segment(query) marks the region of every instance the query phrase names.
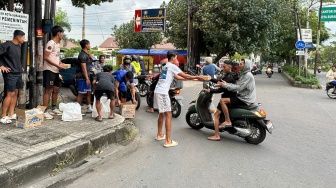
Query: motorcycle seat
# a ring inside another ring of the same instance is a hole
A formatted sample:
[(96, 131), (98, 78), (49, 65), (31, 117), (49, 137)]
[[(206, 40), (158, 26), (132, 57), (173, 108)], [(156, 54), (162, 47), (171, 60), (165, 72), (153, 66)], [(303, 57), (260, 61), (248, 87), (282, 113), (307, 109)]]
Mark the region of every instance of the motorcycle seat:
[(255, 103), (253, 103), (247, 106), (238, 106), (234, 108), (241, 108), (250, 110), (258, 108), (258, 105)]

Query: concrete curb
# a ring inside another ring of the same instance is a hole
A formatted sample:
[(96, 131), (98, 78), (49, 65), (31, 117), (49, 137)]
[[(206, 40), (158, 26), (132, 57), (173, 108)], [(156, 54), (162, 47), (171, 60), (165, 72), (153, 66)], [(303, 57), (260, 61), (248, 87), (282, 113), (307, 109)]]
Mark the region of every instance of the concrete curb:
[(41, 153), (16, 162), (10, 163), (8, 165), (0, 166), (0, 187), (19, 187), (43, 176), (57, 172), (64, 168), (76, 163), (80, 162), (87, 157), (94, 154), (94, 153), (111, 144), (115, 144), (127, 140), (134, 138), (138, 132), (133, 123), (128, 120), (124, 120), (121, 124), (117, 125), (118, 129), (110, 129), (102, 131), (93, 135), (91, 135), (63, 145), (54, 149), (42, 152)]
[(283, 71), (282, 70), (282, 75), (287, 79), (292, 86), (297, 87), (303, 88), (316, 89), (322, 89), (322, 85), (317, 85), (303, 84), (299, 81), (295, 81), (293, 78)]

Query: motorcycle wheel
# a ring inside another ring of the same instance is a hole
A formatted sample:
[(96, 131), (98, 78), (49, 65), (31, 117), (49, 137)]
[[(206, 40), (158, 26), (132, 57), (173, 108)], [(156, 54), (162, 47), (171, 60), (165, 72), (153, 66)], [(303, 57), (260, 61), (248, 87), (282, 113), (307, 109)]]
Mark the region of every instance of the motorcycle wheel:
[(268, 74), (270, 73), (267, 74), (268, 78), (271, 78), (272, 74)]
[(145, 83), (140, 83), (138, 86), (140, 95), (141, 97), (145, 97), (149, 91), (149, 86)]
[(326, 89), (327, 96), (332, 99), (336, 99), (336, 94), (333, 93), (334, 89), (334, 87), (330, 87)]
[(264, 141), (264, 140), (266, 136), (266, 131), (264, 127), (258, 123), (254, 121), (251, 121), (251, 128), (252, 134), (246, 137), (245, 136), (245, 141), (251, 144), (255, 144), (256, 145)]
[(174, 99), (171, 99), (171, 105), (172, 117), (177, 118), (181, 113), (181, 106), (176, 99), (172, 98)]
[(134, 94), (136, 95), (137, 105), (136, 109), (137, 111), (140, 106), (141, 104), (141, 97), (139, 93), (137, 92)]
[(73, 94), (73, 95), (77, 96), (78, 95), (78, 91), (75, 85), (70, 85), (69, 87), (71, 91)]
[(204, 126), (201, 122), (201, 121), (198, 116), (197, 112), (188, 111), (186, 114), (186, 120), (188, 125), (193, 129), (199, 130), (203, 128)]

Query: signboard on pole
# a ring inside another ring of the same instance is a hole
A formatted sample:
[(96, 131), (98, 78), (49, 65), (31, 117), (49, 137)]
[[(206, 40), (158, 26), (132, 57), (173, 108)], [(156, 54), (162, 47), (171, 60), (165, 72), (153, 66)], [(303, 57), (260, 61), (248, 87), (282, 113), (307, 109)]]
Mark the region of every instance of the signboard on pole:
[(321, 22), (325, 22), (336, 21), (336, 7), (322, 7), (321, 18)]
[(301, 40), (300, 40), (295, 43), (295, 47), (298, 49), (304, 49), (305, 47), (305, 42)]
[(24, 33), (25, 31), (25, 40), (27, 41), (29, 33), (28, 32), (29, 19), (29, 15), (27, 14), (12, 12), (0, 10), (0, 40), (3, 41), (11, 41), (13, 38), (13, 34), (15, 30), (22, 30)]
[(161, 8), (157, 9), (151, 9), (135, 10), (134, 32), (164, 32), (166, 23), (165, 25), (166, 20), (165, 15), (166, 15), (165, 10), (164, 8)]
[[(312, 43), (312, 29), (301, 29), (301, 34), (302, 40), (306, 43)], [(299, 40), (300, 38), (299, 29), (297, 30), (298, 38)]]
[(296, 53), (297, 56), (304, 55), (305, 55), (305, 52), (302, 50), (297, 50)]

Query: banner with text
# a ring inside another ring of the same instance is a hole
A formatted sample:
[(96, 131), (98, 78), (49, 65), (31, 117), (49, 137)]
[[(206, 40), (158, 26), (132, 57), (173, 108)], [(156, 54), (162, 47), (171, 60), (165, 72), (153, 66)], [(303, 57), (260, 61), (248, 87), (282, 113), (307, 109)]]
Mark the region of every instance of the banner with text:
[(28, 32), (29, 19), (29, 15), (27, 14), (12, 12), (0, 10), (0, 41), (8, 41), (13, 39), (13, 34), (15, 30), (22, 30), (24, 33), (25, 31), (25, 40), (27, 41), (29, 33)]
[(134, 25), (134, 31), (137, 32), (164, 32), (166, 23), (165, 10), (164, 8), (160, 8), (158, 9), (151, 9), (135, 10), (135, 15), (134, 20), (135, 18)]

